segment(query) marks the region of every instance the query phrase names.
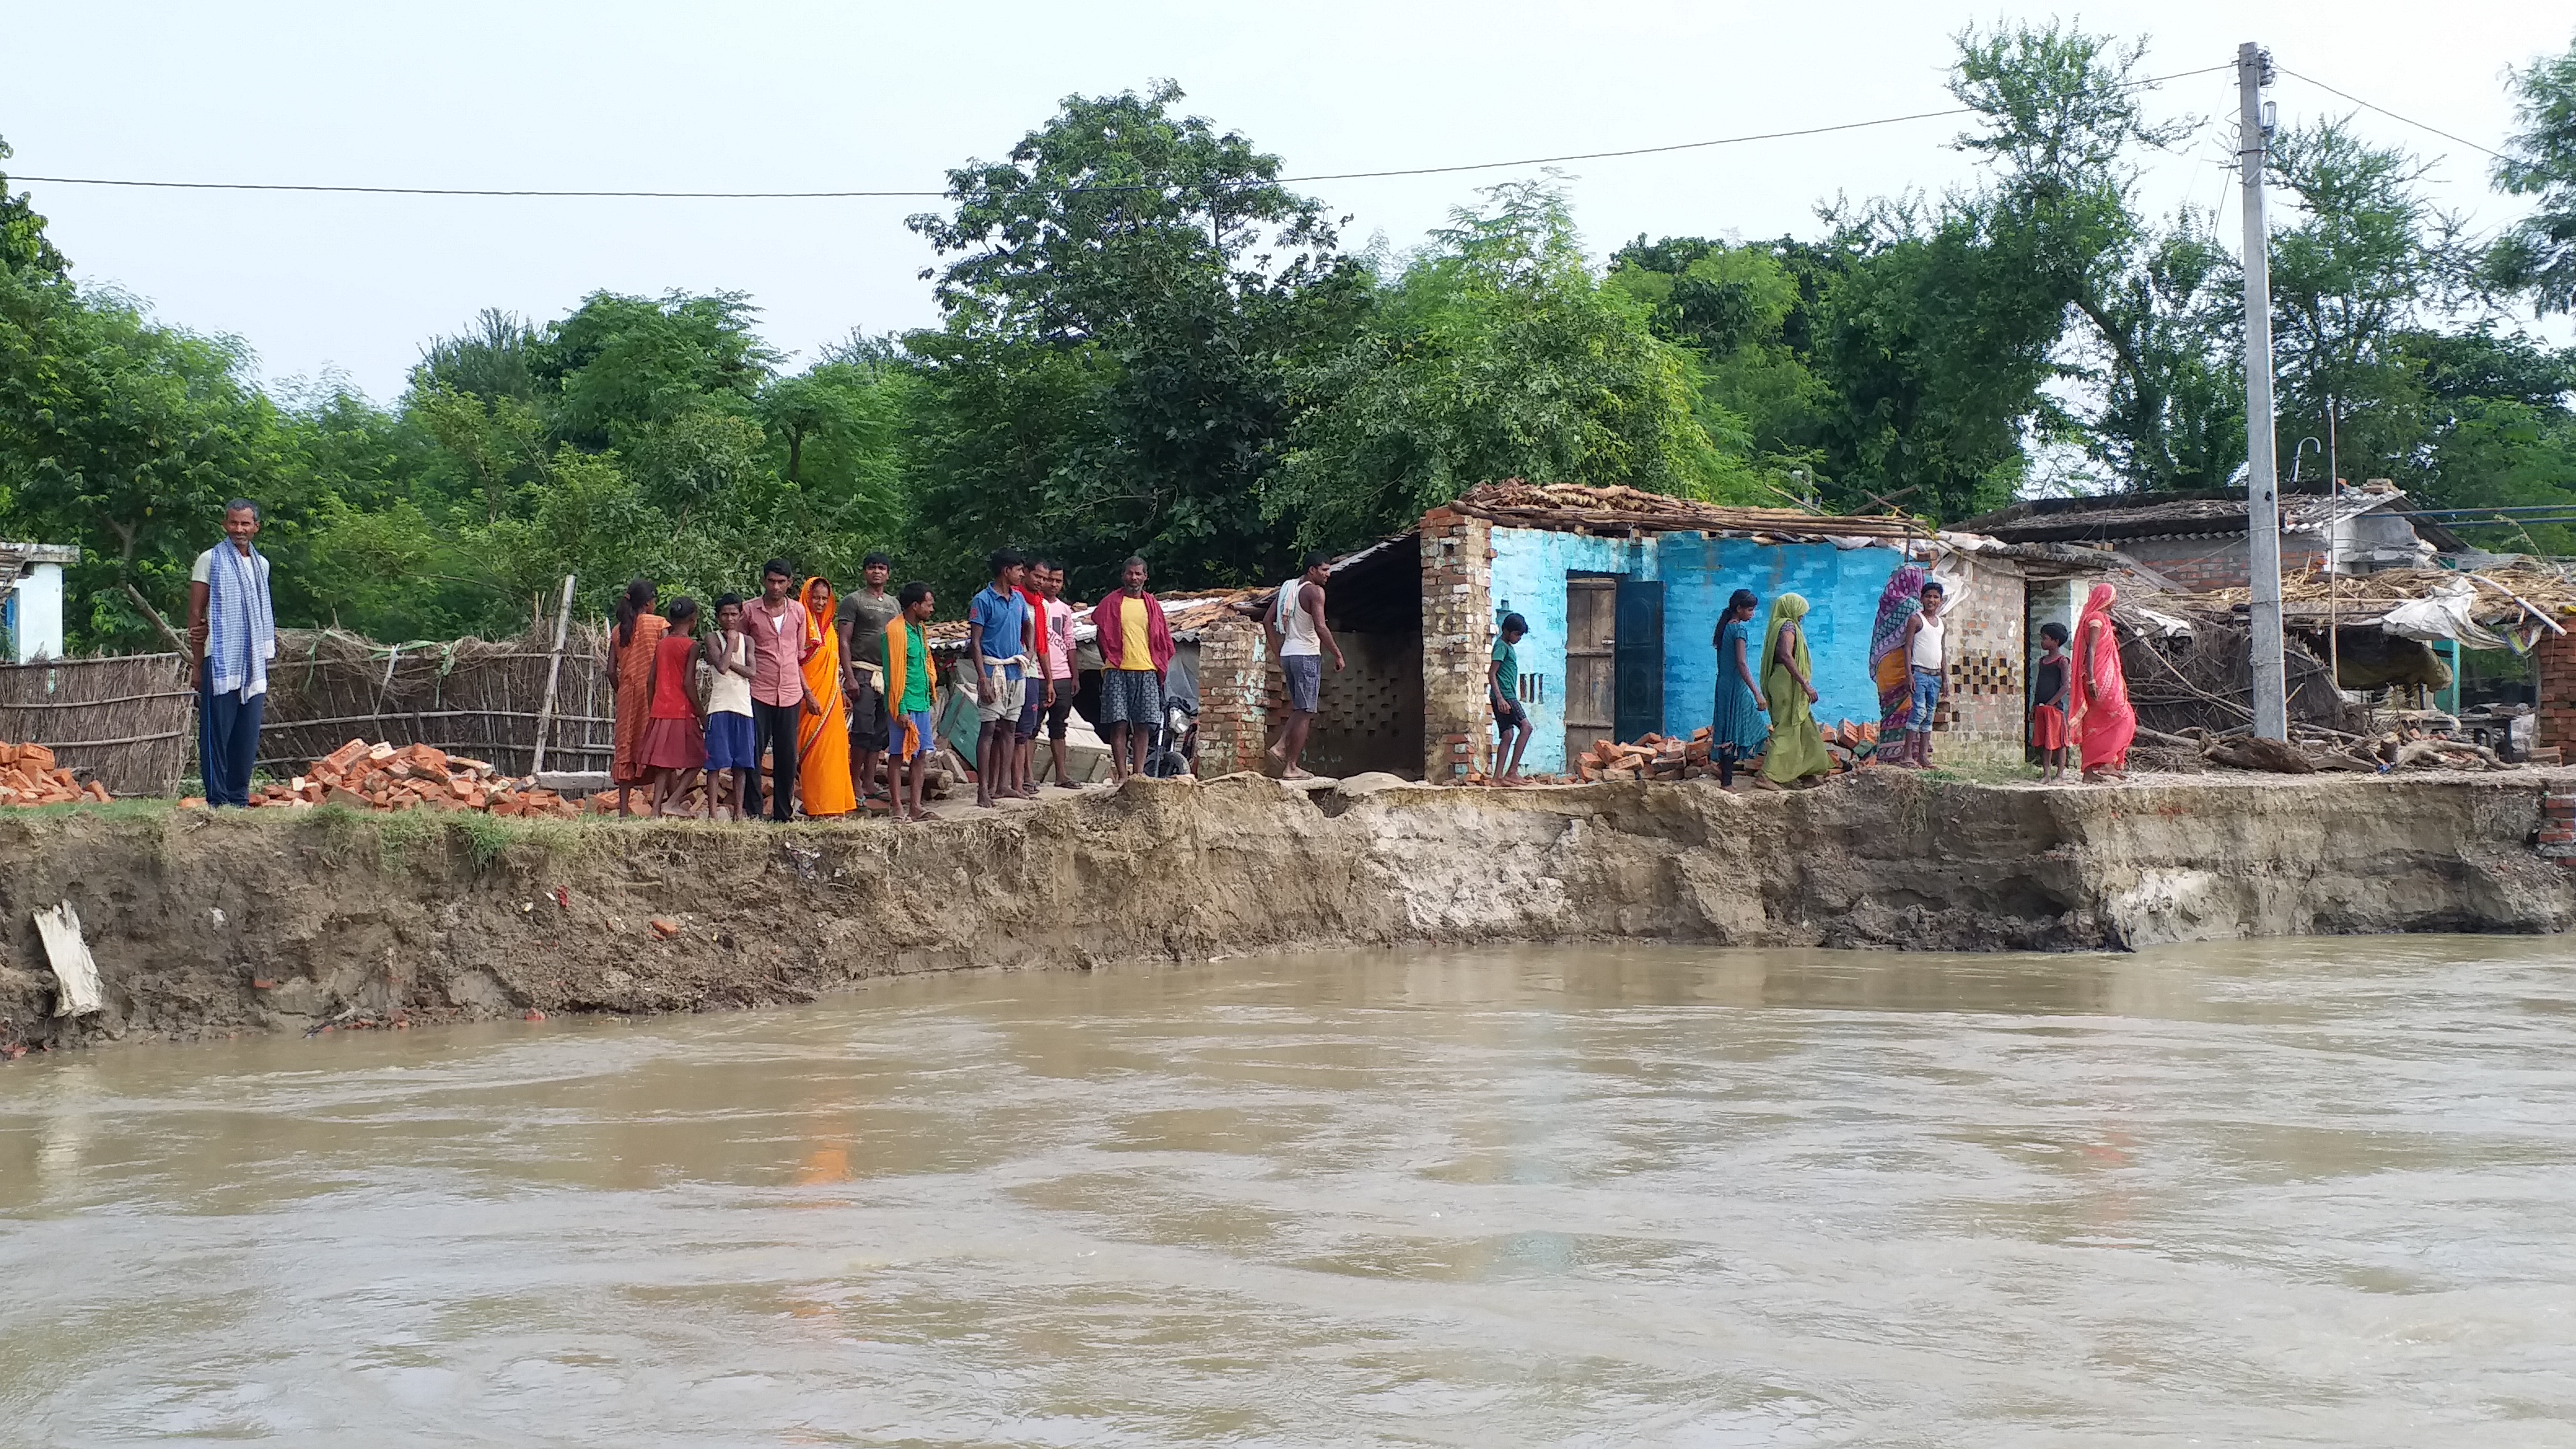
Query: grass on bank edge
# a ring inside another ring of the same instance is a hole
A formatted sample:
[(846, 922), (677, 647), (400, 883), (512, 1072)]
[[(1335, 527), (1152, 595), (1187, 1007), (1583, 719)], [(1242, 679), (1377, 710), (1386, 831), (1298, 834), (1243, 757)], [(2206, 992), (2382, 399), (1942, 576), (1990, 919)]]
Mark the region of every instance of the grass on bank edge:
[(1988, 785), (2015, 783), (2036, 783), (2042, 776), (2040, 767), (2023, 762), (2010, 763), (1981, 761), (1970, 761), (1936, 766), (1922, 773), (1924, 778), (1936, 781)]

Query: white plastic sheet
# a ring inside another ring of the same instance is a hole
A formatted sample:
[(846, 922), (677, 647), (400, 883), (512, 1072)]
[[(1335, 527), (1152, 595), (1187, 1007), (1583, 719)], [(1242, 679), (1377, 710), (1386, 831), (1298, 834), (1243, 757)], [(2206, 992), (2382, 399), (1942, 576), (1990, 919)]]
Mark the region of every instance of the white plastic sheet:
[(2470, 611), (2478, 596), (2474, 585), (2464, 578), (2444, 585), (2436, 594), (2391, 608), (2381, 620), (2382, 632), (2424, 642), (2457, 641), (2461, 646), (2474, 649), (2500, 649), (2509, 647), (2507, 641), (2476, 622)]

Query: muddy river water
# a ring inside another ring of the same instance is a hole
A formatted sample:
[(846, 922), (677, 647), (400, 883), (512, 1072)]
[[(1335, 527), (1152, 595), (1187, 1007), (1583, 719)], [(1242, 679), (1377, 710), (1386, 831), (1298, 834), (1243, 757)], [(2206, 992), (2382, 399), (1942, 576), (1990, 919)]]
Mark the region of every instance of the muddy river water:
[(1189, 967), (907, 980), (790, 1011), (118, 1048), (0, 1067), (0, 1444), (1088, 1445), (2576, 1445), (2576, 948), (2564, 939), (2403, 938), (2195, 947), (2116, 957), (1955, 957), (1658, 949), (1325, 955)]

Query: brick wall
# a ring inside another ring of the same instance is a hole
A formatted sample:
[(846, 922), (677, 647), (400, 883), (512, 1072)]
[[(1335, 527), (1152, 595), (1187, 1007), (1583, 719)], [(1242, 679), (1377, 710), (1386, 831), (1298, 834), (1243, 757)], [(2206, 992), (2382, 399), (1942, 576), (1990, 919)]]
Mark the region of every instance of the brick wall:
[[(1339, 777), (1377, 770), (1412, 778), (1423, 765), (1423, 679), (1417, 641), (1411, 635), (1369, 634), (1337, 629), (1334, 636), (1344, 655), (1345, 667), (1337, 672), (1325, 659), (1316, 713), (1301, 760), (1302, 767), (1316, 774)], [(1268, 726), (1275, 727), (1287, 719), (1285, 679), (1274, 665), (1266, 670), (1268, 686), (1264, 701)]]
[(2576, 787), (2553, 787), (2543, 794), (2542, 817), (2537, 842), (2539, 855), (2565, 868), (2576, 870)]
[(1268, 679), (1267, 640), (1261, 628), (1248, 620), (1223, 620), (1205, 627), (1200, 631), (1199, 681), (1200, 709), (1196, 771), (1202, 778), (1259, 768), (1266, 739)]
[(1424, 778), (1433, 783), (1452, 783), (1485, 767), (1493, 745), (1484, 679), (1492, 647), (1490, 567), (1493, 556), (1490, 523), (1441, 507), (1423, 518), (1419, 538), (1423, 576), (1422, 627), (1422, 715)]
[[(2136, 540), (2115, 543), (2114, 547), (2187, 590), (2201, 592), (2249, 586), (2248, 543), (2243, 536)], [(2326, 561), (2319, 537), (2313, 535), (2291, 535), (2281, 538), (2281, 563), (2285, 576), (2321, 569)]]
[(2534, 648), (2537, 707), (2533, 744), (2542, 748), (2557, 746), (2567, 751), (2570, 762), (2576, 762), (2576, 630), (2567, 635), (2544, 635)]
[(1974, 759), (2008, 762), (2021, 761), (2026, 730), (2025, 673), (2026, 583), (2017, 570), (1969, 560), (1962, 572), (1968, 592), (1948, 624), (1952, 637), (1943, 705), (1934, 723), (1935, 761)]

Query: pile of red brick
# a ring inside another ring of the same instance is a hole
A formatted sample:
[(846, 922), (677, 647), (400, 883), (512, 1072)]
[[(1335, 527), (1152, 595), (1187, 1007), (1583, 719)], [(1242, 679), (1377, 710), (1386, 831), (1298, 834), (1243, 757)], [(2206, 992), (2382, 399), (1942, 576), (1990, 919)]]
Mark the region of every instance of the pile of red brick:
[[(1584, 781), (1671, 780), (1713, 777), (1718, 773), (1711, 759), (1712, 731), (1703, 726), (1686, 739), (1649, 733), (1630, 745), (1601, 740), (1575, 759), (1574, 778)], [(1857, 724), (1847, 719), (1820, 731), (1838, 769), (1851, 770), (1874, 754), (1879, 729), (1875, 722)]]
[(272, 783), (254, 792), (248, 803), (254, 807), (309, 807), (328, 803), (356, 810), (397, 811), (419, 808), (484, 812), (507, 817), (573, 818), (579, 807), (551, 790), (536, 788), (533, 779), (508, 777), (486, 762), (447, 754), (429, 745), (397, 746), (354, 739), (312, 765), (311, 772), (282, 784)]
[(1686, 740), (1649, 733), (1630, 745), (1601, 739), (1574, 761), (1577, 777), (1585, 781), (1697, 778), (1709, 763), (1710, 731), (1703, 727)]
[(97, 781), (77, 782), (71, 770), (57, 767), (52, 750), (36, 744), (0, 744), (0, 806), (24, 807), (89, 802), (106, 803), (112, 798)]

